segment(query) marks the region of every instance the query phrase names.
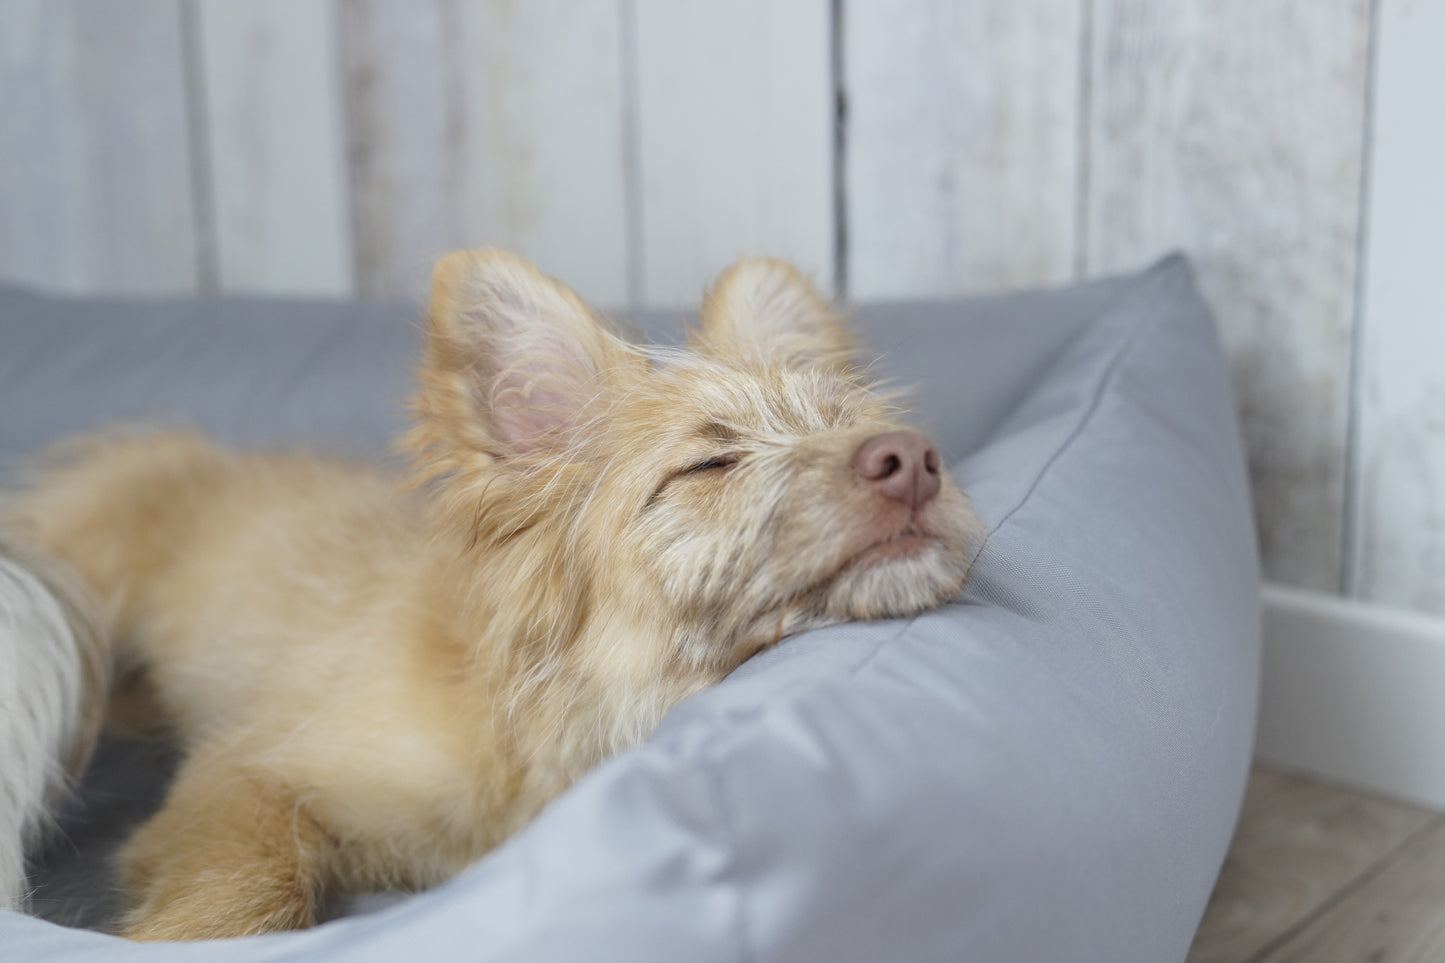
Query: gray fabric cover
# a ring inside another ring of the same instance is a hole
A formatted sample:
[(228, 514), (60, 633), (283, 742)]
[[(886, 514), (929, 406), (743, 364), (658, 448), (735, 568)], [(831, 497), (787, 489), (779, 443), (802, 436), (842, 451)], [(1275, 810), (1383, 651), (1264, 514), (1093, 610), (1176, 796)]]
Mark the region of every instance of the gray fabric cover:
[[(305, 932), (201, 946), (144, 946), (0, 912), (0, 946), (12, 960), (448, 959), (553, 961), (1162, 961), (1183, 959), (1226, 850), (1247, 771), (1255, 711), (1258, 646), (1257, 568), (1248, 494), (1224, 359), (1186, 263), (1176, 257), (1136, 276), (1062, 290), (949, 302), (866, 306), (855, 315), (871, 344), (887, 352), (880, 370), (916, 385), (921, 411), (990, 532), (961, 601), (911, 620), (841, 626), (797, 637), (674, 710), (647, 745), (604, 764), (552, 804), (529, 828), (447, 886)], [(313, 441), (378, 452), (406, 388), (414, 337), (397, 307), (250, 302), (102, 304), (0, 296), (0, 457), (25, 453), (58, 432), (134, 416), (186, 416), (240, 443)], [(93, 798), (74, 831), (106, 808)]]

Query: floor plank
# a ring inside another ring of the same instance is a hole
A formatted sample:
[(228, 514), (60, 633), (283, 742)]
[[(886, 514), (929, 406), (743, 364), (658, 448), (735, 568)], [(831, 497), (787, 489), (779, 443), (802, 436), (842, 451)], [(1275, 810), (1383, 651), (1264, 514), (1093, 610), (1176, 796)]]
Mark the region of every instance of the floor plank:
[[(1300, 925), (1343, 889), (1362, 878), (1383, 859), (1437, 818), (1429, 811), (1335, 787), (1302, 777), (1256, 766), (1249, 784), (1238, 830), (1188, 959), (1189, 963), (1240, 963), (1257, 959), (1281, 937)], [(1325, 960), (1325, 956), (1305, 956), (1297, 959)]]
[(1436, 816), (1427, 831), (1408, 842), (1388, 863), (1263, 959), (1261, 963), (1427, 963), (1445, 960), (1445, 817)]

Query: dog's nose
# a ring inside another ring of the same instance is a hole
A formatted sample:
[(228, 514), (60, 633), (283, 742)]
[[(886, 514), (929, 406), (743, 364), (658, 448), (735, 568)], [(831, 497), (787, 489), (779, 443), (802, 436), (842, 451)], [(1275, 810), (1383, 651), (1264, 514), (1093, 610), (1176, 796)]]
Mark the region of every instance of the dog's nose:
[(905, 503), (914, 511), (923, 506), (939, 492), (941, 486), (939, 454), (927, 438), (915, 432), (899, 430), (882, 433), (868, 438), (859, 446), (852, 461), (852, 469), (858, 477), (887, 497)]

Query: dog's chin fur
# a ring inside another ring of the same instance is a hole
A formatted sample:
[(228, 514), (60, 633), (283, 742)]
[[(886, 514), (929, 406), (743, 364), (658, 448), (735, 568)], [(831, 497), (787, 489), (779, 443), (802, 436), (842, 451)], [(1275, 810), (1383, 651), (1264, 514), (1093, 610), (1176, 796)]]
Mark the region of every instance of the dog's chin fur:
[(900, 428), (897, 409), (867, 384), (847, 329), (796, 271), (778, 261), (743, 260), (717, 282), (687, 348), (661, 352), (623, 342), (568, 289), (513, 256), (484, 250), (448, 255), (435, 271), (413, 428), (404, 443), (416, 470), (404, 486), (366, 467), (288, 455), (235, 455), (194, 436), (170, 434), (87, 441), (58, 452), (8, 512), (34, 546), (74, 566), (113, 615), (107, 638), (125, 680), (111, 691), (111, 720), (173, 735), (188, 755), (163, 809), (135, 835), (122, 854), (130, 936), (151, 939), (225, 936), (310, 925), (328, 892), (438, 883), (498, 843), (601, 757), (644, 739), (668, 709), (790, 633), (844, 620), (908, 616), (959, 593), (980, 533), (965, 496), (944, 476), (937, 494), (914, 505), (887, 496), (852, 469), (863, 441)]

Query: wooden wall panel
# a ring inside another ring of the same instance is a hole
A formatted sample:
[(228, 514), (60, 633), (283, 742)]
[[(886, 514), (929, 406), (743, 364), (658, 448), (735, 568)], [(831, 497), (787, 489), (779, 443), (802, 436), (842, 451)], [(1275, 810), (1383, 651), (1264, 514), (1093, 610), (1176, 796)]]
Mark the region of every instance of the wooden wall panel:
[(1342, 524), (1369, 36), (1369, 0), (1095, 0), (1090, 96), (1086, 265), (1095, 272), (1135, 267), (1175, 247), (1192, 253), (1230, 349), (1252, 470), (1266, 576), (1284, 584), (1330, 591), (1341, 588)]
[(848, 272), (850, 294), (860, 298), (936, 295), (1065, 281), (1074, 275), (1077, 201), (1082, 0), (978, 0), (966, 3), (876, 0), (852, 0), (844, 5)]
[(833, 101), (830, 61), (830, 13), (828, 0), (739, 0), (725, 4), (696, 0), (636, 0), (632, 18), (635, 24), (635, 129), (641, 261), (637, 278), (643, 300), (661, 304), (695, 304), (705, 283), (740, 254), (771, 254), (792, 259), (828, 289), (832, 288), (834, 230), (832, 161)]
[(334, 0), (193, 0), (199, 89), (202, 105), (199, 157), (204, 167), (215, 278), (221, 290), (266, 293), (348, 295), (354, 287), (336, 7)]
[(1382, 0), (1379, 13), (1366, 237), (1368, 241), (1358, 370), (1356, 476), (1351, 590), (1367, 599), (1445, 614), (1445, 285), (1445, 56), (1445, 4), (1397, 0)]
[(75, 292), (139, 293), (182, 292), (194, 289), (197, 277), (193, 195), (187, 132), (181, 17), (178, 0), (117, 0), (98, 4), (79, 0), (0, 0), (0, 278)]
[(360, 289), (367, 294), (416, 296), (423, 290), (433, 258), (451, 248), (499, 244), (529, 256), (589, 298), (610, 304), (626, 301), (627, 248), (619, 10), (614, 0), (537, 0), (523, 4), (496, 0), (357, 0), (343, 6)]

